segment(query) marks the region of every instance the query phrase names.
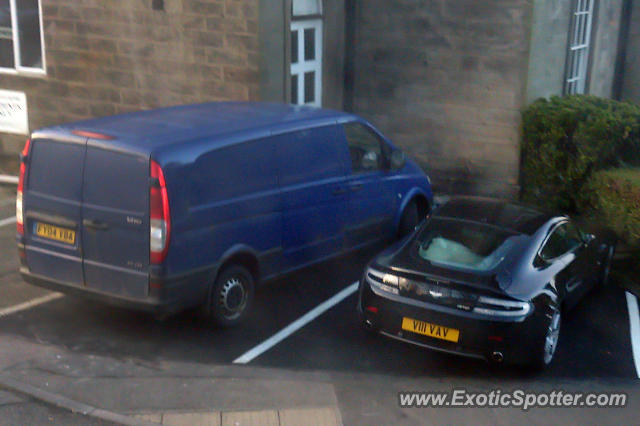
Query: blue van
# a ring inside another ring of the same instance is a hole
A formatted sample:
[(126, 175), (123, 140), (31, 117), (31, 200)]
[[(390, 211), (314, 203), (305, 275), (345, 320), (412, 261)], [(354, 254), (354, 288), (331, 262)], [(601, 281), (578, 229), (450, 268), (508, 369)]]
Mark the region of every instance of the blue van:
[(216, 324), (233, 325), (244, 318), (252, 300), (255, 284), (383, 239), (390, 239), (410, 232), (433, 203), (429, 178), (365, 120), (351, 114), (314, 108), (258, 103), (209, 103), (145, 111), (45, 128), (34, 132), (22, 152), (17, 204), (17, 240), (23, 278), (29, 283), (63, 292), (78, 294), (134, 308), (165, 314), (201, 304)]

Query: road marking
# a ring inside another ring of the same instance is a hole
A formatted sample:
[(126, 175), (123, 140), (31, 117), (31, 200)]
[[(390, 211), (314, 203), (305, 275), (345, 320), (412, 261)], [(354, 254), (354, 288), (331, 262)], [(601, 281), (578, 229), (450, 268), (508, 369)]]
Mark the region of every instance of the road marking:
[(233, 361), (236, 364), (245, 364), (251, 361), (277, 344), (337, 304), (349, 296), (357, 291), (358, 286), (358, 282), (355, 282), (350, 285), (329, 299), (322, 303), (275, 334), (263, 342), (248, 351)]
[(0, 227), (8, 225), (15, 223), (16, 219), (15, 215), (14, 217), (12, 217), (0, 220)]
[(20, 179), (16, 176), (6, 175), (0, 175), (0, 183), (18, 184), (19, 180)]
[(629, 314), (630, 328), (631, 339), (633, 356), (638, 378), (640, 378), (640, 316), (637, 298), (629, 292), (625, 292), (626, 296)]
[(64, 296), (60, 293), (53, 293), (48, 295), (38, 298), (16, 305), (6, 308), (0, 310), (0, 318), (21, 311), (55, 300)]

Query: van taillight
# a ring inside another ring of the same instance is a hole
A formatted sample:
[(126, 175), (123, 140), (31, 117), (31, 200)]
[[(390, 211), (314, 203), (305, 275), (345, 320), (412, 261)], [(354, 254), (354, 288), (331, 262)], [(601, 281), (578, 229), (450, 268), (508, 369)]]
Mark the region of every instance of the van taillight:
[(27, 139), (23, 151), (21, 152), (20, 165), (20, 172), (18, 185), (17, 189), (16, 200), (16, 216), (17, 232), (22, 235), (24, 235), (24, 228), (23, 205), (23, 198), (24, 184), (26, 172), (27, 162), (27, 157), (29, 152), (31, 139)]
[(150, 262), (156, 264), (162, 263), (166, 257), (168, 251), (171, 225), (170, 220), (169, 203), (166, 183), (163, 172), (159, 164), (152, 160), (150, 164), (150, 174), (152, 182), (150, 188)]

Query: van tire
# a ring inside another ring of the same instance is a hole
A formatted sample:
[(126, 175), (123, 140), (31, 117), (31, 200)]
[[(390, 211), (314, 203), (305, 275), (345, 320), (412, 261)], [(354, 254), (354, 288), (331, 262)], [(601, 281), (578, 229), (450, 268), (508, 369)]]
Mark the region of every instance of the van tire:
[(232, 327), (241, 323), (246, 317), (252, 305), (255, 290), (254, 277), (248, 269), (239, 265), (230, 265), (221, 270), (211, 288), (207, 305), (207, 311), (209, 320), (215, 325), (221, 327)]
[(415, 200), (411, 200), (406, 206), (402, 214), (398, 228), (398, 237), (399, 239), (403, 238), (408, 235), (414, 231), (419, 222), (419, 217), (418, 206)]

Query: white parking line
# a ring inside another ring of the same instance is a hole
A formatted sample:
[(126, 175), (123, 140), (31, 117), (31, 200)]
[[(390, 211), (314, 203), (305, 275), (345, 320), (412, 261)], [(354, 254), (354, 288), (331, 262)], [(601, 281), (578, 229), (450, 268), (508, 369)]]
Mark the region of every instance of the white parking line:
[(0, 175), (0, 183), (18, 184), (19, 180), (20, 179), (16, 176), (6, 175)]
[(634, 361), (638, 378), (640, 378), (640, 316), (637, 298), (629, 292), (626, 292), (626, 296), (629, 314), (631, 341)]
[(0, 318), (17, 312), (32, 308), (32, 307), (52, 301), (64, 296), (60, 293), (53, 293), (48, 295), (38, 298), (16, 305), (6, 308), (0, 310)]
[(14, 217), (12, 217), (0, 220), (0, 227), (8, 225), (15, 223), (16, 219), (15, 215)]
[(251, 361), (277, 344), (334, 306), (358, 290), (358, 282), (355, 282), (350, 285), (329, 299), (319, 305), (272, 336), (268, 339), (251, 349), (233, 361), (236, 364), (245, 364)]

